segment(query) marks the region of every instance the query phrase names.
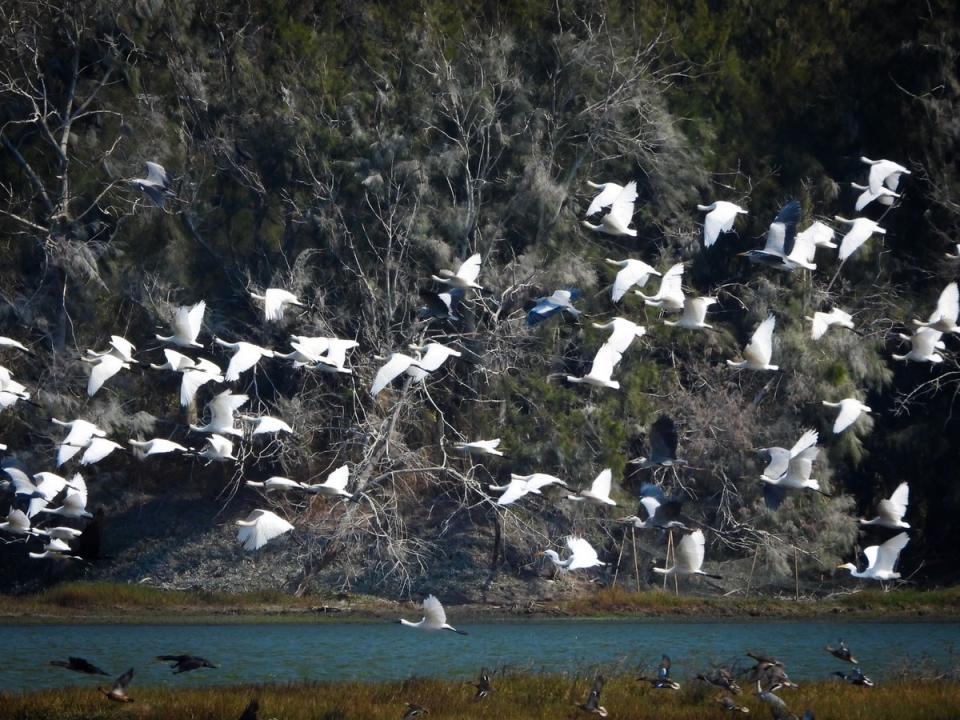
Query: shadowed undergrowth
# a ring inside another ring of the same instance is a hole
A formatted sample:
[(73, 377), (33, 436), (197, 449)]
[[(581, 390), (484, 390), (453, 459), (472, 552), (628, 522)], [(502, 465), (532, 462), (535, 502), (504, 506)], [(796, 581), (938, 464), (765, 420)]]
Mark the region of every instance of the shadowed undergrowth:
[[(407, 701), (427, 707), (431, 717), (472, 718), (559, 718), (588, 717), (573, 706), (585, 700), (592, 678), (531, 675), (503, 677), (493, 676), (494, 692), (484, 701), (474, 702), (472, 688), (460, 682), (428, 680), (375, 684), (347, 683), (338, 684), (320, 683), (179, 690), (136, 687), (135, 680), (129, 691), (135, 702), (121, 707), (108, 702), (91, 689), (73, 689), (17, 695), (0, 695), (4, 717), (19, 720), (90, 720), (123, 716), (172, 720), (238, 718), (251, 698), (260, 699), (261, 717), (293, 720), (312, 718), (402, 718)], [(949, 717), (949, 708), (960, 708), (960, 684), (905, 682), (868, 689), (828, 682), (781, 693), (793, 712), (813, 709), (818, 718), (843, 718), (847, 720), (920, 720)], [(610, 678), (601, 697), (612, 718), (658, 718), (662, 720), (689, 720), (729, 716), (712, 702), (716, 694), (692, 682), (679, 692), (644, 689), (629, 675)], [(753, 694), (739, 696), (739, 701), (750, 708), (751, 716), (767, 717), (770, 713)]]

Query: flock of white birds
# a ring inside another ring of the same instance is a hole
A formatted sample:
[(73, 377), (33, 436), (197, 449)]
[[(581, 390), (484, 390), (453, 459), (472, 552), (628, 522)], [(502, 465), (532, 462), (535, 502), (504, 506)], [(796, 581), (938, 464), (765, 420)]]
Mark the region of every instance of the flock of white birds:
[[(334, 337), (291, 336), (289, 352), (283, 353), (242, 340), (231, 342), (214, 336), (212, 345), (233, 351), (225, 370), (208, 358), (188, 356), (185, 351), (205, 348), (199, 341), (206, 305), (202, 302), (176, 309), (168, 334), (155, 337), (166, 345), (163, 364), (149, 364), (150, 369), (180, 374), (180, 405), (189, 407), (204, 384), (227, 385), (206, 403), (205, 424), (189, 426), (192, 432), (206, 436), (204, 447), (195, 449), (162, 437), (128, 440), (129, 449), (142, 459), (175, 453), (221, 462), (237, 461), (233, 438), (294, 432), (280, 417), (244, 415), (239, 411), (251, 399), (228, 388), (267, 357), (289, 361), (293, 367), (349, 375), (348, 356), (358, 342)], [(66, 476), (47, 471), (30, 474), (16, 464), (4, 463), (13, 502), (0, 531), (44, 543), (42, 551), (29, 553), (34, 558), (72, 558), (70, 541), (82, 531), (69, 527), (40, 527), (36, 522), (51, 515), (78, 521), (88, 518), (86, 482), (78, 471)], [(618, 304), (630, 290), (668, 317), (663, 324), (691, 330), (711, 329), (706, 316), (716, 297), (686, 294), (683, 285), (684, 263), (678, 263), (662, 272), (638, 259), (606, 260), (618, 269), (610, 298)], [(814, 270), (817, 248), (836, 248), (833, 229), (819, 221), (799, 232), (800, 204), (788, 202), (770, 225), (763, 248), (741, 253), (753, 261), (782, 271)], [(786, 490), (821, 490), (811, 475), (819, 452), (817, 431), (806, 430), (791, 448), (767, 448), (770, 459), (760, 478), (768, 490), (768, 505), (778, 507)], [(654, 569), (663, 574), (704, 575), (704, 530), (688, 528), (668, 511), (663, 493), (645, 492), (640, 501), (647, 518), (627, 517), (634, 527), (681, 531), (671, 563)], [(941, 363), (944, 333), (958, 333), (958, 293), (955, 281), (945, 288), (928, 320), (915, 320), (914, 334), (901, 336), (911, 349), (893, 359)], [(370, 390), (375, 397), (400, 377), (421, 383), (461, 352), (437, 341), (392, 353), (375, 373)], [(570, 383), (618, 390), (614, 372), (635, 339), (644, 336), (645, 328), (621, 316), (593, 326), (610, 332), (585, 376), (565, 376)], [(637, 193), (635, 182), (619, 183), (589, 184), (600, 191), (589, 206), (583, 224), (591, 230), (615, 236), (637, 236), (631, 225)], [(94, 424), (81, 418), (66, 422), (53, 417), (50, 422), (67, 430), (56, 453), (56, 465), (93, 465), (123, 447)], [(86, 394), (93, 397), (117, 374), (141, 362), (134, 357), (136, 347), (124, 337), (112, 336), (105, 351), (88, 350), (82, 359), (91, 366)], [(910, 171), (895, 162), (862, 158), (869, 167), (867, 185), (858, 185), (857, 212), (873, 202), (890, 205), (897, 199), (899, 178)], [(310, 484), (279, 476), (245, 483), (263, 492), (280, 491), (349, 499), (350, 467), (342, 464), (321, 483)], [(759, 324), (738, 360), (727, 359), (730, 367), (761, 372), (777, 372), (773, 359), (776, 318), (771, 314)], [(238, 523), (238, 543), (252, 552), (295, 526), (270, 510), (256, 509)], [(862, 572), (853, 564), (843, 565), (856, 577), (883, 580), (899, 578), (894, 566), (909, 537), (903, 532), (880, 545), (865, 548), (868, 565)], [(463, 300), (480, 290), (481, 257), (475, 253), (455, 271), (442, 270), (431, 279), (450, 290), (440, 298), (450, 311), (454, 295)], [(511, 475), (509, 484), (489, 487), (498, 506), (508, 507), (551, 486), (568, 487), (563, 479), (539, 472), (528, 475)], [(731, 202), (719, 201), (698, 208), (704, 213), (703, 245), (713, 247), (746, 210)], [(548, 548), (542, 554), (561, 570), (570, 571), (606, 565), (583, 537), (566, 538), (567, 558)], [(879, 505), (878, 516), (861, 524), (907, 530), (908, 485), (903, 483)], [(849, 228), (838, 244), (841, 264), (882, 227), (869, 218), (835, 218)], [(293, 293), (277, 287), (250, 296), (263, 305), (263, 318), (269, 324), (283, 321), (287, 308), (304, 306)], [(601, 507), (618, 505), (611, 495), (613, 478), (610, 468), (602, 470), (590, 486), (565, 496), (567, 500)], [(842, 433), (871, 409), (857, 398), (823, 399), (824, 405), (838, 410), (832, 432)], [(837, 307), (809, 316), (812, 340), (819, 340), (833, 327), (854, 328), (853, 315)], [(529, 325), (561, 312), (579, 313), (573, 306), (577, 291), (559, 291), (532, 310)], [(20, 401), (31, 402), (30, 393), (6, 367), (0, 367), (0, 408), (10, 408)], [(161, 166), (151, 162), (142, 190), (159, 206), (170, 181)], [(455, 449), (474, 456), (502, 456), (497, 439), (454, 444)], [(449, 629), (436, 598), (427, 598), (425, 620), (413, 625), (426, 629)], [(677, 463), (674, 444), (643, 460), (643, 468)], [(16, 340), (0, 336), (0, 349), (29, 353), (31, 349)], [(653, 276), (661, 279), (655, 295), (643, 290)]]

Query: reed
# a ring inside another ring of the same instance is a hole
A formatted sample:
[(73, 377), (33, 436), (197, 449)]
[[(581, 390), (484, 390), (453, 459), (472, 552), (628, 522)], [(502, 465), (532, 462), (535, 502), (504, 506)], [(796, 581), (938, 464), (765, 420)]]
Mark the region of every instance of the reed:
[[(423, 679), (384, 683), (312, 683), (191, 689), (139, 688), (134, 681), (129, 692), (136, 702), (120, 707), (100, 697), (92, 687), (21, 694), (0, 694), (0, 717), (16, 720), (91, 720), (128, 717), (161, 720), (214, 720), (238, 718), (251, 698), (260, 700), (261, 717), (288, 720), (401, 720), (407, 701), (428, 707), (431, 718), (522, 720), (589, 718), (573, 706), (586, 698), (593, 675), (570, 676), (494, 673), (494, 692), (485, 701), (473, 701), (473, 688), (461, 682)], [(953, 682), (912, 682), (887, 684), (868, 689), (837, 682), (826, 682), (780, 692), (795, 713), (811, 708), (819, 718), (843, 718), (847, 720), (929, 720), (954, 717), (960, 708), (960, 684)], [(716, 693), (696, 682), (687, 682), (680, 692), (657, 690), (642, 686), (629, 675), (610, 677), (601, 697), (612, 718), (656, 718), (660, 720), (697, 720), (730, 716), (712, 704)], [(739, 697), (755, 717), (770, 717), (770, 711), (751, 693)]]

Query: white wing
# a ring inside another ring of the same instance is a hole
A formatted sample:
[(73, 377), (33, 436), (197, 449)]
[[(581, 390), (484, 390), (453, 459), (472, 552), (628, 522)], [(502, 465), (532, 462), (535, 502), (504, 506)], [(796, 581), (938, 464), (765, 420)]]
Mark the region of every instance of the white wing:
[(633, 285), (637, 284), (645, 284), (650, 275), (656, 270), (642, 261), (629, 259), (627, 265), (618, 272), (613, 285), (612, 298), (613, 302), (618, 302)]
[(882, 500), (879, 505), (879, 514), (886, 519), (895, 523), (901, 521), (906, 513), (909, 500), (909, 488), (908, 483), (902, 482), (896, 489), (889, 499)]
[(689, 572), (694, 572), (700, 569), (703, 563), (705, 552), (705, 539), (702, 531), (698, 529), (684, 536), (676, 546), (676, 565), (680, 568), (686, 569)]
[(476, 253), (463, 262), (460, 266), (456, 274), (460, 278), (466, 282), (471, 284), (476, 282), (480, 272), (482, 259), (480, 254)]
[(721, 232), (728, 232), (732, 229), (734, 221), (740, 209), (737, 205), (723, 201), (718, 201), (715, 208), (705, 216), (704, 233), (704, 243), (706, 247), (711, 247), (717, 240)]
[(841, 242), (838, 256), (841, 262), (849, 257), (861, 246), (868, 240), (873, 233), (877, 225), (871, 221), (863, 218), (857, 218), (854, 222), (851, 228), (843, 238)]
[(856, 401), (850, 401), (846, 399), (840, 402), (840, 411), (834, 422), (833, 431), (836, 434), (841, 432), (854, 423), (859, 417), (861, 413), (860, 403)]
[(622, 354), (613, 347), (605, 343), (598, 351), (595, 356), (590, 371), (590, 375), (599, 379), (607, 381), (611, 381), (612, 373), (616, 365), (622, 359)]
[(68, 489), (64, 499), (64, 506), (78, 512), (85, 510), (87, 500), (87, 488), (84, 478), (77, 472), (65, 486)]
[(524, 496), (529, 492), (529, 488), (527, 482), (522, 480), (512, 480), (507, 487), (506, 491), (502, 494), (498, 500), (498, 505), (505, 506), (511, 504)]
[(102, 386), (105, 382), (119, 372), (124, 366), (124, 360), (116, 356), (107, 354), (102, 356), (92, 367), (87, 389), (87, 394), (92, 397)]
[(645, 334), (645, 329), (630, 321), (619, 317), (613, 319), (613, 331), (604, 344), (622, 354), (629, 348), (635, 338)]
[(825, 334), (829, 327), (829, 314), (818, 311), (814, 313), (812, 320), (811, 337), (814, 340), (818, 340)]
[(81, 459), (81, 465), (86, 465), (95, 464), (106, 457), (121, 446), (115, 442), (104, 438), (93, 438), (90, 442)]
[(952, 282), (944, 288), (938, 299), (937, 308), (935, 312), (936, 318), (932, 316), (928, 322), (935, 322), (940, 319), (949, 320), (956, 322), (960, 313), (960, 293), (958, 293), (958, 283)]
[(616, 183), (609, 182), (603, 184), (603, 188), (599, 194), (592, 200), (586, 212), (585, 217), (589, 217), (593, 215), (609, 205), (611, 205), (623, 190), (623, 186)]
[(223, 378), (218, 367), (208, 360), (200, 358), (192, 368), (186, 368), (182, 369), (180, 396), (180, 402), (183, 407), (187, 407), (192, 403), (198, 389), (203, 385), (211, 381), (223, 382)]
[(187, 368), (194, 367), (195, 363), (191, 358), (176, 351), (169, 349), (164, 349), (163, 352), (168, 366), (175, 371), (181, 371)]
[(393, 353), (389, 358), (386, 364), (379, 369), (375, 377), (371, 390), (371, 395), (376, 395), (397, 377), (407, 370), (415, 361), (414, 359), (401, 353)]
[(425, 354), (416, 364), (428, 373), (436, 371), (451, 356), (459, 357), (461, 353), (450, 348), (440, 343), (430, 343), (427, 347)]
[(744, 351), (744, 358), (755, 363), (765, 365), (769, 365), (772, 355), (772, 339), (776, 321), (774, 316), (770, 314), (758, 327)]
[(905, 531), (881, 544), (878, 548), (876, 558), (876, 570), (880, 572), (893, 572), (895, 566), (901, 551), (905, 548), (909, 541), (909, 536)]
[(611, 206), (610, 213), (611, 217), (615, 219), (625, 228), (630, 224), (634, 210), (634, 204), (638, 196), (636, 190), (636, 181), (629, 181), (618, 194)]
[(702, 324), (705, 322), (707, 310), (709, 306), (718, 302), (716, 298), (710, 297), (699, 297), (695, 298), (685, 298), (684, 305), (683, 318), (693, 324)]
[(534, 473), (527, 481), (528, 488), (532, 491), (536, 491), (546, 486), (557, 484), (566, 487), (566, 483), (562, 480), (554, 476), (543, 473)]
[(250, 551), (258, 549), (274, 538), (293, 529), (293, 525), (270, 511), (262, 510), (254, 510), (247, 518), (245, 522), (253, 523), (249, 526), (241, 526), (237, 536), (244, 549)]
[(674, 265), (663, 275), (658, 293), (658, 297), (662, 298), (678, 294), (682, 296), (682, 278), (684, 271), (684, 265), (682, 262)]
[(345, 490), (349, 480), (349, 468), (347, 464), (344, 464), (329, 474), (324, 484), (328, 487), (338, 490)]
[(264, 354), (264, 350), (261, 348), (252, 344), (244, 342), (239, 342), (238, 347), (229, 362), (225, 376), (226, 381), (233, 382), (240, 378), (241, 374), (256, 365)]
[(645, 496), (640, 498), (640, 503), (648, 514), (648, 520), (654, 516), (661, 504), (655, 497)]
[(169, 178), (167, 173), (161, 165), (154, 162), (148, 161), (146, 162), (147, 174), (147, 182), (156, 186), (165, 187), (169, 184)]
[(937, 344), (942, 336), (941, 332), (922, 327), (916, 330), (910, 339), (913, 353), (923, 357), (927, 357), (933, 354), (937, 348)]
[(567, 569), (572, 570), (588, 567), (592, 567), (601, 564), (596, 551), (586, 539), (575, 537), (568, 537), (565, 543), (572, 554), (572, 560)]
[(334, 366), (343, 370), (346, 362), (346, 354), (348, 350), (358, 345), (357, 341), (332, 338), (329, 342), (328, 350), (325, 357), (319, 359), (325, 364)]
[(816, 430), (810, 429), (805, 431), (794, 445), (789, 452), (789, 457), (795, 457), (816, 444), (819, 438), (819, 434)]
[(69, 432), (58, 449), (57, 456), (57, 465), (58, 467), (66, 462), (79, 452), (83, 448), (89, 444), (95, 433), (101, 435), (104, 433), (95, 425), (83, 420), (78, 419), (73, 421)]
[(434, 595), (429, 595), (423, 602), (423, 610), (426, 621), (425, 625), (439, 627), (447, 623), (444, 609), (439, 600)]
[(612, 472), (610, 468), (607, 468), (600, 472), (593, 482), (591, 488), (592, 495), (593, 494), (600, 497), (609, 497), (610, 495), (612, 482)]
[(205, 301), (201, 301), (192, 306), (183, 306), (179, 307), (171, 325), (174, 336), (189, 343), (195, 342), (202, 326), (202, 322), (205, 311)]

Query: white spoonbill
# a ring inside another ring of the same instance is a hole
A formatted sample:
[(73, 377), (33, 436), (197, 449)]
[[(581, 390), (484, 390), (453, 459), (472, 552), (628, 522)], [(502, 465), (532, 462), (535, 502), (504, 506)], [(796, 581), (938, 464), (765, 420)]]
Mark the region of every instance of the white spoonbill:
[(190, 452), (189, 448), (170, 440), (162, 438), (154, 438), (146, 441), (131, 439), (128, 440), (128, 444), (135, 448), (134, 453), (143, 457), (174, 452)]
[(0, 531), (16, 535), (25, 535), (30, 534), (31, 528), (30, 520), (22, 510), (16, 509), (10, 509), (4, 522), (0, 522)]
[(220, 345), (235, 350), (230, 360), (224, 377), (227, 382), (236, 382), (242, 373), (254, 367), (262, 358), (275, 356), (273, 350), (244, 341), (228, 342), (219, 338), (214, 338), (215, 342)]
[(447, 623), (445, 611), (439, 600), (434, 595), (430, 595), (423, 601), (422, 605), (424, 616), (420, 621), (415, 623), (401, 618), (398, 622), (402, 625), (423, 630), (433, 631), (446, 630), (452, 631), (458, 634), (467, 635), (467, 633), (457, 629)]
[(328, 347), (326, 354), (318, 358), (314, 368), (315, 369), (346, 374), (352, 374), (352, 369), (346, 367), (346, 359), (347, 351), (359, 345), (358, 341), (347, 339), (333, 338), (329, 338)]
[(421, 368), (419, 361), (409, 356), (402, 353), (395, 352), (390, 355), (386, 362), (378, 371), (375, 376), (370, 392), (374, 397), (378, 394), (397, 377), (406, 372), (411, 368)]
[(222, 383), (224, 379), (220, 368), (210, 360), (203, 358), (199, 358), (192, 367), (185, 367), (181, 370), (180, 403), (182, 407), (188, 407), (192, 404), (197, 392), (201, 386), (210, 382)]
[(11, 347), (28, 353), (32, 353), (32, 351), (20, 342), (11, 338), (3, 336), (0, 336), (0, 348), (5, 347)]
[(742, 361), (727, 360), (727, 364), (732, 367), (756, 370), (768, 370), (772, 371), (779, 370), (778, 366), (770, 364), (773, 346), (773, 334), (776, 321), (774, 315), (769, 315), (758, 327), (744, 350)]
[(960, 295), (957, 282), (951, 282), (944, 289), (939, 296), (936, 309), (931, 313), (926, 323), (915, 319), (912, 322), (917, 326), (931, 329), (943, 333), (960, 333), (960, 327), (957, 322), (960, 311)]
[(249, 400), (249, 396), (242, 394), (234, 394), (229, 390), (225, 390), (209, 401), (206, 407), (209, 412), (209, 420), (205, 426), (190, 425), (191, 429), (198, 432), (228, 434), (242, 436), (243, 433), (241, 429), (234, 427), (234, 413)]
[(892, 358), (899, 361), (909, 361), (937, 363), (943, 362), (943, 356), (935, 351), (942, 347), (941, 332), (927, 327), (916, 328), (912, 336), (899, 335), (900, 339), (911, 342), (911, 350), (904, 355), (892, 354)]
[(818, 341), (827, 331), (831, 326), (836, 325), (850, 329), (854, 329), (854, 323), (851, 315), (838, 308), (834, 307), (829, 313), (819, 312), (815, 312), (813, 317), (805, 316), (805, 319), (811, 321), (811, 338)]
[(281, 419), (270, 416), (254, 416), (241, 414), (237, 416), (242, 420), (253, 423), (252, 435), (269, 434), (274, 434), (283, 432), (292, 434), (294, 432), (290, 425)]
[(589, 187), (602, 191), (593, 198), (584, 215), (585, 217), (589, 217), (612, 205), (622, 191), (624, 186), (614, 182), (596, 183), (587, 180), (586, 183)]
[(162, 364), (149, 363), (149, 368), (157, 370), (167, 370), (175, 372), (181, 372), (186, 369), (195, 367), (196, 363), (193, 359), (176, 351), (168, 349), (164, 349), (165, 362)]
[(228, 460), (238, 460), (233, 454), (234, 445), (232, 441), (218, 434), (214, 433), (206, 437), (207, 446), (197, 455), (211, 462), (215, 461), (220, 462), (224, 462)]
[(635, 339), (643, 337), (646, 332), (646, 328), (622, 317), (616, 317), (606, 323), (592, 323), (592, 327), (603, 330), (613, 330), (605, 342), (605, 345), (620, 353), (625, 353)]
[(82, 419), (77, 419), (67, 422), (52, 417), (51, 422), (61, 427), (69, 428), (69, 432), (62, 441), (57, 453), (57, 466), (59, 467), (72, 458), (81, 449), (87, 446), (93, 437), (105, 437), (106, 433), (93, 423)]
[(295, 368), (300, 367), (318, 362), (321, 356), (328, 351), (332, 338), (326, 337), (313, 337), (292, 335), (289, 343), (293, 349), (290, 353), (280, 353), (274, 350), (274, 357), (291, 360)]
[(850, 220), (837, 215), (834, 219), (851, 227), (841, 240), (838, 256), (842, 263), (847, 259), (875, 233), (885, 234), (886, 230), (873, 220), (861, 217)]
[(267, 492), (274, 490), (280, 490), (284, 491), (295, 490), (304, 490), (303, 483), (281, 476), (272, 476), (263, 481), (246, 481), (247, 486), (258, 488), (262, 488)]
[(246, 519), (235, 521), (239, 528), (237, 539), (245, 550), (250, 551), (258, 550), (273, 539), (294, 529), (292, 524), (268, 510), (257, 509), (251, 512)]
[(43, 508), (38, 512), (60, 515), (64, 517), (79, 518), (93, 518), (92, 514), (86, 511), (87, 495), (87, 486), (81, 475), (77, 472), (64, 486), (66, 491), (61, 506), (56, 508)]
[(620, 389), (620, 383), (611, 379), (613, 371), (622, 358), (622, 354), (608, 344), (603, 344), (597, 352), (593, 360), (590, 371), (586, 375), (579, 377), (568, 375), (564, 378), (569, 382), (578, 384), (582, 383), (597, 387)]
[(108, 349), (104, 351), (95, 351), (91, 349), (87, 349), (87, 355), (93, 358), (102, 358), (108, 356), (112, 356), (129, 363), (135, 363), (133, 356), (133, 351), (137, 349), (133, 344), (121, 336), (112, 335)]
[(901, 196), (883, 185), (876, 194), (868, 187), (851, 181), (850, 186), (856, 190), (862, 191), (855, 202), (855, 212), (861, 212), (866, 206), (875, 201), (882, 205), (891, 206), (894, 200)]
[(648, 296), (639, 291), (634, 292), (644, 300), (645, 304), (671, 311), (679, 311), (683, 310), (685, 299), (682, 288), (682, 276), (684, 272), (684, 264), (680, 262), (672, 266), (662, 277), (658, 292), (652, 296)]
[(453, 448), (470, 454), (483, 455), (503, 456), (505, 454), (498, 449), (500, 442), (500, 438), (489, 440), (480, 440), (468, 442), (457, 442), (452, 445)]
[(87, 393), (90, 397), (94, 396), (104, 383), (118, 373), (123, 369), (130, 369), (130, 363), (112, 354), (105, 354), (95, 358), (82, 358), (80, 359), (92, 365), (87, 387)]
[(349, 481), (349, 468), (347, 464), (343, 464), (328, 475), (325, 482), (316, 484), (304, 484), (303, 489), (310, 494), (318, 494), (327, 497), (345, 497), (349, 498), (353, 495), (345, 489)]
[(747, 211), (735, 204), (727, 201), (716, 201), (708, 205), (697, 205), (697, 209), (707, 213), (704, 219), (704, 245), (709, 248), (716, 242), (720, 234), (730, 232), (738, 214), (747, 214)]
[(892, 580), (900, 578), (900, 573), (893, 571), (901, 552), (909, 542), (909, 536), (905, 531), (879, 545), (873, 545), (862, 550), (869, 564), (863, 571), (858, 570), (857, 566), (851, 562), (838, 565), (838, 569), (848, 569), (853, 577), (882, 581)]
[(416, 363), (407, 368), (406, 372), (416, 381), (424, 381), (429, 374), (439, 369), (449, 357), (461, 357), (462, 353), (439, 342), (432, 342), (425, 346), (412, 345), (409, 347), (423, 354)]
[(861, 161), (870, 166), (868, 181), (869, 188), (873, 193), (878, 194), (881, 192), (881, 186), (884, 185), (891, 190), (897, 190), (901, 175), (908, 175), (912, 173), (901, 165), (893, 161), (884, 159), (878, 160), (872, 160), (865, 157), (860, 157)]
[(697, 529), (692, 532), (684, 535), (681, 540), (677, 543), (675, 552), (674, 565), (665, 568), (653, 567), (655, 573), (668, 575), (700, 575), (721, 580), (721, 576), (708, 573), (702, 570), (705, 554), (705, 540), (702, 530)]
[(718, 302), (717, 298), (704, 296), (694, 298), (685, 296), (684, 300), (683, 313), (679, 321), (674, 321), (664, 320), (663, 323), (668, 326), (677, 326), (682, 328), (694, 330), (699, 329), (713, 329), (713, 326), (705, 322), (708, 307)]

